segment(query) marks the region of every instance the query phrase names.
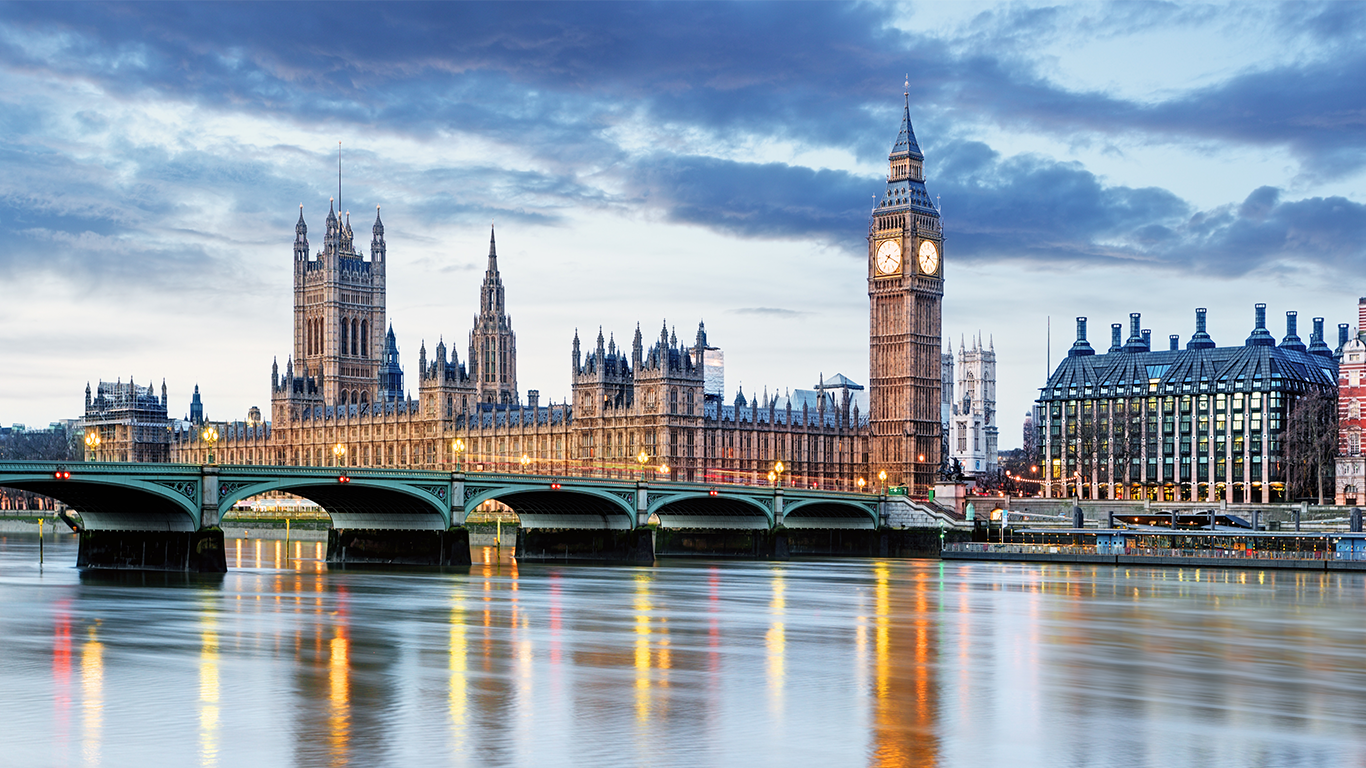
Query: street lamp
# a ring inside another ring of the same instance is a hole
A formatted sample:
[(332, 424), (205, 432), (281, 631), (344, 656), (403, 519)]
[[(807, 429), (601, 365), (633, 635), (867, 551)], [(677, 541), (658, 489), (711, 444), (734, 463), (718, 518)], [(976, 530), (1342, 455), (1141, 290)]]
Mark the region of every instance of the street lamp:
[(530, 457), (524, 453), (520, 459), (520, 463), (523, 473), (525, 474), (529, 465), (531, 461)]
[(774, 467), (774, 473), (776, 476), (776, 484), (781, 486), (781, 479), (782, 475), (785, 470), (785, 467), (782, 461), (777, 461)]
[(208, 446), (208, 457), (207, 464), (214, 464), (213, 448), (219, 439), (219, 434), (215, 427), (210, 425), (205, 427), (201, 434), (201, 438)]
[(643, 448), (640, 453), (635, 457), (641, 468), (641, 480), (645, 481), (645, 466), (649, 461), (650, 457)]
[(85, 435), (84, 442), (91, 454), (90, 462), (98, 460), (95, 455), (101, 442), (101, 439), (98, 431), (87, 431)]
[(463, 453), (466, 447), (463, 439), (458, 438), (453, 441), (452, 448), (456, 456), (457, 472), (461, 471), (463, 464)]
[(771, 484), (776, 486), (776, 482), (777, 476), (775, 471), (771, 471), (767, 474), (767, 478)]
[(858, 477), (856, 482), (859, 492), (863, 492), (867, 483), (866, 479), (862, 477)]
[(882, 489), (882, 493), (885, 494), (886, 488), (886, 482), (887, 474), (885, 470), (879, 470), (878, 476)]
[(346, 447), (340, 442), (333, 446), (332, 451), (337, 465), (341, 466), (347, 451)]
[(660, 474), (664, 475), (664, 479), (668, 479), (668, 476), (670, 472), (670, 467), (666, 464), (661, 464), (658, 470)]

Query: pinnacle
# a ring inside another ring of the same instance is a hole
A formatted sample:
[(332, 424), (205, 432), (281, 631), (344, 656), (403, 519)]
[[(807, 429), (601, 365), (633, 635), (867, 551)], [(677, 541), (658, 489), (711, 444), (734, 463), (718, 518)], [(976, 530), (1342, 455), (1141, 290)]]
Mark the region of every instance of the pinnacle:
[(905, 102), (901, 127), (895, 144), (891, 152), (891, 156), (905, 153), (914, 158), (924, 160), (923, 155), (919, 147), (915, 136), (909, 111), (909, 94), (908, 89), (905, 95)]

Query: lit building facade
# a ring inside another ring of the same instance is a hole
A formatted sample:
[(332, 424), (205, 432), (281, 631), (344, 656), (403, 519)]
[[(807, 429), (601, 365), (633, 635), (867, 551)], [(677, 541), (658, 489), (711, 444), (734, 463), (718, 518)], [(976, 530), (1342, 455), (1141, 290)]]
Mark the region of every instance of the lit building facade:
[(417, 398), (405, 397), (396, 338), (391, 327), (380, 342), (372, 333), (384, 320), (384, 230), (377, 219), (370, 261), (352, 247), (348, 226), (329, 211), (327, 248), (307, 260), (307, 224), (296, 225), (295, 355), (272, 365), (272, 421), (213, 422), (218, 440), (209, 445), (199, 423), (173, 424), (170, 451), (174, 462), (244, 464), (406, 467), (763, 484), (780, 461), (783, 483), (855, 490), (859, 476), (868, 480), (867, 418), (855, 401), (863, 388), (839, 375), (799, 398), (747, 400), (741, 392), (732, 405), (723, 403), (724, 361), (722, 350), (709, 344), (703, 325), (690, 345), (666, 328), (647, 347), (638, 327), (630, 353), (598, 335), (595, 346), (585, 353), (576, 334), (573, 342), (571, 403), (541, 403), (537, 389), (518, 398), (515, 343), (493, 237), (465, 361), (439, 341), (430, 358), (424, 343), (419, 353)]
[(941, 368), (943, 272), (943, 234), (939, 213), (925, 186), (924, 159), (911, 125), (908, 90), (900, 131), (890, 154), (886, 187), (871, 215), (868, 236), (868, 291), (870, 304), (869, 395), (870, 448), (872, 465), (886, 470), (888, 485), (906, 485), (914, 496), (925, 496), (937, 480), (942, 464)]
[(167, 389), (164, 381), (159, 398), (150, 384), (144, 387), (135, 384), (131, 378), (128, 383), (100, 381), (94, 393), (88, 384), (85, 395), (85, 410), (81, 425), (86, 461), (137, 462), (165, 462), (170, 460), (171, 435), (167, 407)]
[(1287, 417), (1296, 399), (1312, 391), (1335, 393), (1338, 385), (1338, 364), (1322, 337), (1322, 318), (1315, 318), (1315, 331), (1308, 346), (1297, 335), (1295, 312), (1287, 313), (1287, 333), (1279, 345), (1265, 326), (1265, 305), (1257, 304), (1255, 328), (1242, 347), (1218, 347), (1206, 331), (1204, 309), (1196, 310), (1196, 331), (1183, 350), (1173, 335), (1166, 350), (1152, 350), (1150, 332), (1140, 327), (1140, 315), (1132, 313), (1128, 339), (1121, 341), (1119, 324), (1112, 326), (1111, 347), (1098, 356), (1087, 341), (1086, 318), (1077, 319), (1077, 340), (1042, 389), (1036, 408), (1040, 467), (1046, 497), (1252, 502), (1284, 501), (1287, 470), (1283, 440)]
[(786, 397), (746, 398), (742, 391), (725, 403), (724, 357), (700, 325), (693, 343), (680, 343), (674, 330), (664, 330), (647, 345), (638, 327), (629, 352), (599, 334), (591, 350), (573, 339), (570, 403), (541, 403), (537, 389), (519, 398), (515, 343), (493, 237), (465, 360), (439, 341), (430, 359), (424, 342), (419, 353), (417, 399), (405, 393), (395, 334), (385, 326), (387, 244), (377, 208), (369, 258), (356, 248), (349, 222), (329, 206), (324, 247), (312, 256), (302, 209), (294, 243), (294, 348), (283, 367), (272, 363), (271, 421), (216, 422), (218, 442), (210, 447), (198, 425), (172, 431), (171, 458), (176, 461), (233, 463), (412, 467), (761, 483), (782, 463), (782, 483), (848, 489), (906, 484), (916, 496), (930, 489), (943, 462), (944, 361), (941, 357), (942, 233), (938, 211), (925, 190), (922, 155), (910, 123), (908, 95), (900, 131), (891, 152), (886, 193), (872, 212), (869, 232), (870, 370), (869, 390), (839, 375)]
[(1362, 438), (1364, 422), (1362, 412), (1366, 405), (1366, 298), (1359, 299), (1357, 333), (1349, 338), (1347, 326), (1339, 326), (1340, 343), (1338, 351), (1339, 360), (1338, 395), (1339, 446), (1335, 474), (1335, 503), (1341, 505), (1357, 505), (1366, 502), (1366, 458), (1363, 454)]
[(957, 361), (953, 369), (956, 373), (949, 417), (949, 456), (958, 462), (967, 477), (980, 477), (990, 475), (997, 470), (999, 432), (996, 422), (996, 359), (993, 342), (983, 346), (979, 333), (970, 348), (961, 340)]

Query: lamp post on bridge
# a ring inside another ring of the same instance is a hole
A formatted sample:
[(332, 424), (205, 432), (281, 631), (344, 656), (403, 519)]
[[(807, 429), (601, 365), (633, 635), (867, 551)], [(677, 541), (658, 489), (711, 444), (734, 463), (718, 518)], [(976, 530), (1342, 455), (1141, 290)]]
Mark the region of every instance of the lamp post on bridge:
[(90, 461), (98, 461), (98, 457), (97, 452), (101, 442), (100, 436), (97, 430), (95, 431), (87, 431), (84, 440), (85, 444), (91, 455)]
[(640, 477), (643, 483), (645, 480), (645, 466), (649, 463), (650, 457), (646, 451), (642, 449), (639, 454), (635, 458), (638, 463), (639, 463), (641, 472)]
[(530, 457), (524, 453), (521, 457), (519, 462), (521, 466), (522, 472), (524, 474), (528, 473), (528, 468), (531, 462)]
[(207, 464), (214, 464), (214, 457), (213, 450), (220, 436), (215, 427), (210, 425), (205, 427), (201, 434), (201, 438), (208, 446)]
[(342, 466), (347, 450), (345, 445), (339, 442), (333, 446), (332, 451), (337, 466)]
[(857, 488), (860, 493), (864, 492), (866, 487), (867, 483), (866, 479), (862, 477), (858, 477), (856, 481)]
[(463, 454), (466, 447), (463, 439), (458, 438), (453, 441), (452, 450), (456, 457), (456, 471), (458, 472), (462, 471), (463, 465)]

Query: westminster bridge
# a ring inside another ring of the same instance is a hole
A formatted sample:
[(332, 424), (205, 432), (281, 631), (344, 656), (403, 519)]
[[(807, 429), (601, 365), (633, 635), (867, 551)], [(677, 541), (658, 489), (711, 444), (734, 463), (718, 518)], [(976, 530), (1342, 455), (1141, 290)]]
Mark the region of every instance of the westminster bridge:
[[(496, 499), (519, 516), (517, 555), (524, 558), (652, 561), (658, 552), (787, 557), (789, 538), (825, 542), (837, 552), (879, 554), (877, 536), (882, 531), (881, 554), (886, 554), (887, 501), (871, 494), (772, 486), (630, 481), (518, 474), (365, 468), (77, 462), (0, 462), (0, 485), (54, 497), (80, 516), (81, 542), (78, 566), (219, 572), (226, 568), (220, 523), (238, 501), (269, 492), (284, 492), (314, 501), (331, 517), (327, 560), (332, 564), (394, 563), (456, 565), (470, 562), (466, 517), (482, 503)], [(934, 524), (935, 510), (898, 498), (923, 524)]]

